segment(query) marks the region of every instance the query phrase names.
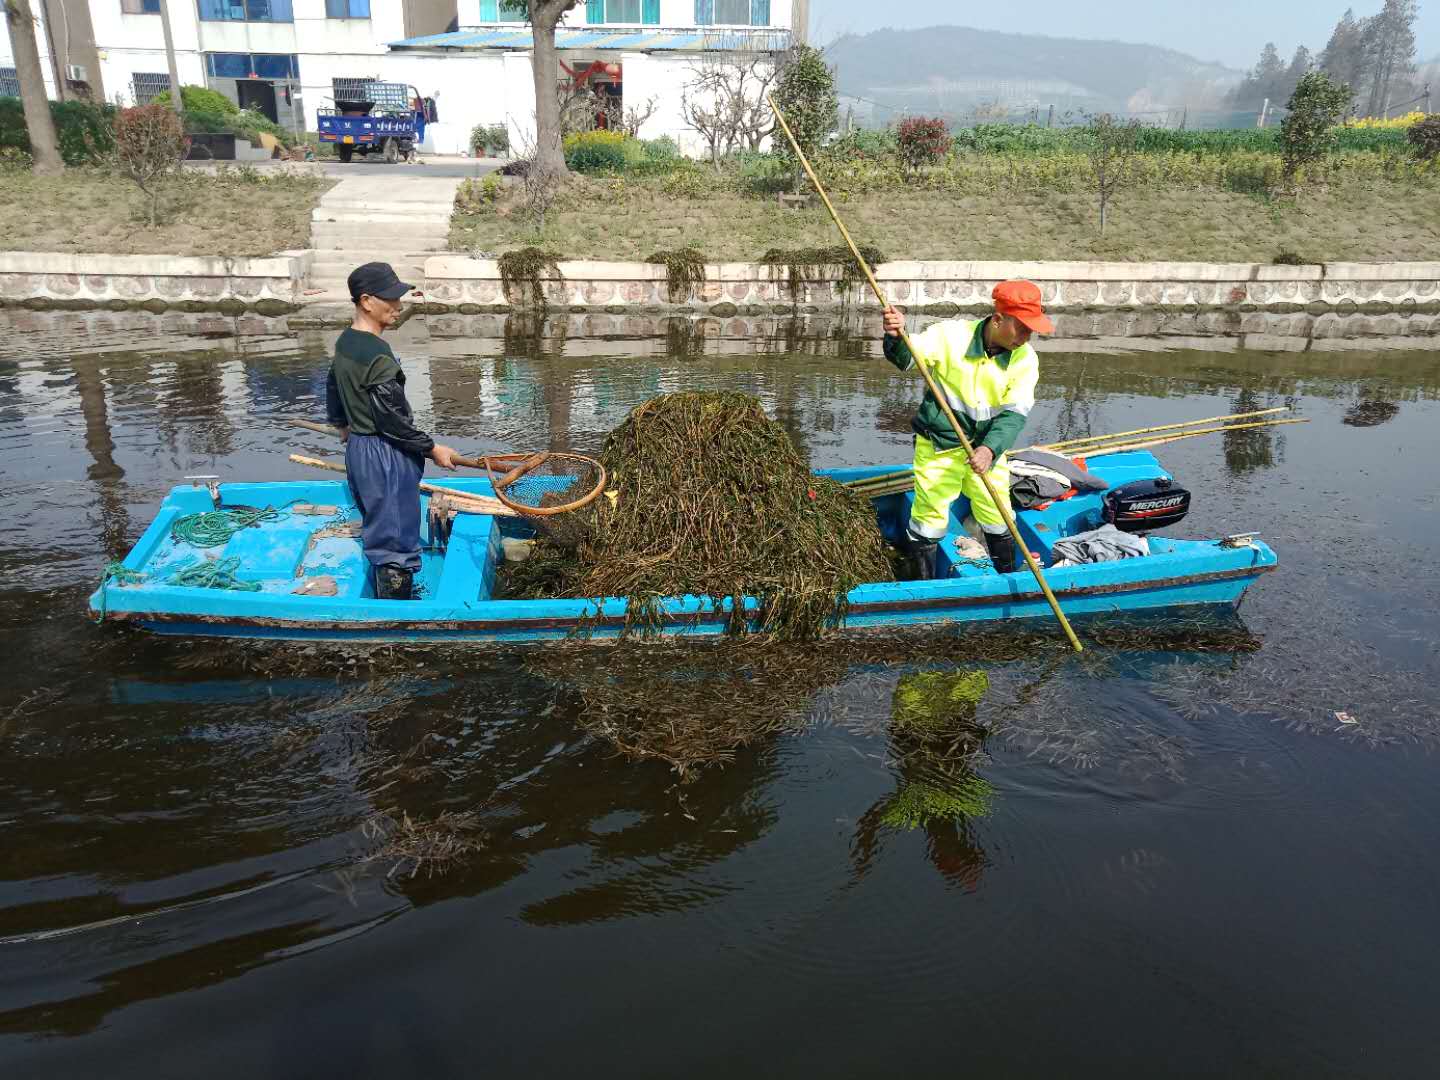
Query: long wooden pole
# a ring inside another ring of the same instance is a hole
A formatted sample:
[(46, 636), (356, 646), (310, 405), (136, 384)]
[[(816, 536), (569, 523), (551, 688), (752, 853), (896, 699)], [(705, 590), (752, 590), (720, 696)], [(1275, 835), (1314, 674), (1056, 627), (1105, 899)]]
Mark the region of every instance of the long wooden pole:
[[(433, 495), (443, 495), (451, 498), (463, 511), (490, 516), (518, 516), (517, 512), (495, 499), (422, 481), (418, 486), (421, 490)], [(288, 456), (292, 462), (343, 474), (347, 472), (345, 466), (322, 460), (294, 454)]]
[[(1019, 533), (1017, 524), (1008, 504), (1008, 494), (1002, 499), (987, 471), (977, 473), (994, 505), (1000, 513), (1017, 548), (1023, 556), (1047, 601), (1075, 651), (1083, 651), (1083, 647), (1061, 608), (1038, 563)], [(853, 240), (772, 96), (767, 91), (766, 99), (807, 175), (864, 274), (882, 309), (890, 305), (870, 267)], [(974, 449), (953, 412), (944, 393), (936, 383), (926, 361), (914, 347), (902, 326), (900, 337), (909, 350), (929, 390), (951, 424), (967, 457), (973, 456)]]
[(1291, 410), (1290, 405), (1252, 412), (1227, 415), (1168, 424), (1105, 435), (1092, 436), (1036, 445), (1029, 449), (1037, 449), (1058, 451), (1093, 443), (1110, 442), (1124, 438), (1174, 430), (1179, 430), (1204, 424), (1219, 423), (1235, 420), (1253, 418)]

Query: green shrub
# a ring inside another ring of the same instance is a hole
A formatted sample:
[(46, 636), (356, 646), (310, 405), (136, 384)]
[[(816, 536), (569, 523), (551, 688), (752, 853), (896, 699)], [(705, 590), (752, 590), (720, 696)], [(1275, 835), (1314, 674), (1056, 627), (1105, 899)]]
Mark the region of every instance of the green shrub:
[(571, 134), (564, 139), (563, 147), (568, 167), (578, 172), (587, 173), (624, 172), (630, 165), (643, 161), (644, 153), (638, 142), (621, 132), (598, 130)]
[(227, 119), (236, 134), (258, 145), (258, 134), (264, 133), (273, 136), (284, 146), (288, 147), (294, 139), (293, 133), (273, 122), (257, 111), (247, 109), (238, 111)]
[(663, 136), (657, 139), (640, 141), (640, 146), (645, 156), (645, 161), (657, 163), (671, 163), (683, 160), (679, 145), (670, 136)]
[(1337, 127), (1352, 98), (1350, 86), (1332, 81), (1324, 72), (1313, 71), (1302, 77), (1289, 102), (1290, 111), (1282, 123), (1281, 132), (1286, 179), (1293, 178), (1302, 167), (1319, 161), (1333, 149), (1337, 136)]
[(197, 110), (190, 110), (185, 113), (184, 122), (187, 131), (206, 133), (220, 133), (232, 131), (230, 118), (225, 114), (213, 111)]
[[(113, 130), (114, 106), (95, 106), (86, 101), (50, 102), (61, 154), (67, 165), (76, 166), (94, 163), (110, 152), (114, 147)], [(0, 147), (10, 147), (28, 154), (31, 150), (20, 98), (0, 98)]]
[[(222, 93), (208, 88), (190, 85), (181, 85), (181, 99), (184, 110), (188, 113), (193, 110), (228, 115), (233, 115), (240, 111), (239, 107)], [(171, 92), (167, 89), (151, 98), (151, 103), (170, 105), (171, 99)]]
[[(774, 91), (773, 100), (784, 116), (795, 140), (807, 159), (813, 159), (826, 136), (835, 130), (838, 120), (838, 102), (834, 72), (825, 62), (823, 52), (808, 45), (797, 45), (792, 48), (789, 59)], [(777, 152), (787, 164), (794, 165), (792, 144), (782, 133), (775, 139)]]
[(481, 179), (468, 178), (463, 181), (457, 192), (455, 201), (456, 209), (463, 213), (481, 213), (492, 209), (498, 200), (503, 186), (503, 181), (498, 173), (492, 172)]
[(693, 163), (686, 162), (673, 168), (661, 183), (661, 191), (667, 198), (684, 199), (701, 199), (709, 189), (713, 171), (708, 173)]
[(836, 156), (868, 160), (881, 160), (890, 158), (896, 155), (898, 151), (897, 135), (894, 129), (887, 128), (879, 130), (855, 130), (834, 141), (828, 148), (828, 152)]

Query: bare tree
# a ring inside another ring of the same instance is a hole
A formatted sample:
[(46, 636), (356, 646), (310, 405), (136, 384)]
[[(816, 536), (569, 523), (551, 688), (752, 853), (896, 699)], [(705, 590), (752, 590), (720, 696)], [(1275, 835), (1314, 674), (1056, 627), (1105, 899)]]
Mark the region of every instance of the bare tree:
[(502, 6), (508, 11), (526, 14), (531, 25), (534, 48), (532, 57), (537, 119), (536, 153), (532, 168), (563, 177), (569, 174), (563, 152), (559, 104), (555, 88), (559, 85), (559, 63), (555, 40), (556, 28), (563, 16), (578, 4), (580, 0), (502, 0)]
[(5, 0), (6, 16), (31, 150), (34, 174), (53, 175), (63, 172), (64, 165), (45, 87), (35, 31), (36, 21), (28, 0)]
[(568, 174), (561, 174), (539, 166), (539, 145), (522, 131), (517, 152), (511, 165), (506, 168), (520, 179), (521, 213), (534, 227), (537, 234), (544, 234), (549, 213), (561, 196)]
[(1139, 142), (1142, 125), (1136, 120), (1125, 121), (1110, 114), (1099, 114), (1088, 118), (1087, 147), (1091, 163), (1092, 178), (1099, 200), (1099, 224), (1102, 235), (1106, 227), (1110, 203), (1117, 191), (1131, 179), (1132, 162), (1140, 150)]
[(652, 96), (645, 103), (621, 110), (619, 105), (613, 106), (607, 118), (612, 130), (622, 130), (631, 137), (638, 138), (643, 125), (652, 118), (658, 107), (658, 97)]
[(775, 129), (774, 119), (765, 97), (785, 71), (789, 54), (736, 49), (707, 53), (692, 65), (692, 77), (682, 91), (682, 116), (705, 140), (713, 163), (718, 170), (722, 156), (738, 149), (758, 150)]

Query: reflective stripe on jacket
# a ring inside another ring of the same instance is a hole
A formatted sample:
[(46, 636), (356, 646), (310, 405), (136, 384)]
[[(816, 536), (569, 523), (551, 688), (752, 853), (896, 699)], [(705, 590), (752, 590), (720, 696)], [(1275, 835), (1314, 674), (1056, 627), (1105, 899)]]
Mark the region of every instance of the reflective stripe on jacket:
[[(985, 353), (981, 331), (986, 319), (940, 321), (912, 339), (972, 444), (990, 448), (997, 458), (1014, 446), (1034, 405), (1039, 373), (1038, 355), (1030, 343), (992, 358)], [(946, 416), (928, 389), (911, 426), (941, 450), (955, 449), (960, 442)], [(898, 336), (885, 338), (885, 357), (902, 370), (914, 367), (914, 358)]]

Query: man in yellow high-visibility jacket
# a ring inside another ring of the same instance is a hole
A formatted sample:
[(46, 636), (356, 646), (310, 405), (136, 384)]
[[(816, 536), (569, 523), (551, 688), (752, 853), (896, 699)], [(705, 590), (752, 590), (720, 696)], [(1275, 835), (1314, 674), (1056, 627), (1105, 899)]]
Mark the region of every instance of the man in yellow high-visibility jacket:
[[(1055, 328), (1042, 309), (1040, 288), (1030, 281), (1002, 281), (992, 292), (996, 313), (978, 321), (959, 320), (938, 322), (912, 339), (976, 451), (967, 460), (954, 429), (928, 388), (911, 426), (915, 433), (915, 490), (906, 540), (907, 576), (914, 580), (934, 578), (938, 543), (949, 531), (951, 505), (963, 493), (969, 500), (972, 513), (984, 533), (987, 548), (997, 573), (1015, 572), (1018, 556), (1001, 514), (978, 475), (988, 474), (999, 496), (1008, 499), (1009, 483), (1007, 452), (1015, 445), (1034, 403), (1039, 373), (1038, 356), (1029, 342), (1033, 333), (1050, 334)], [(884, 356), (903, 371), (914, 366), (914, 358), (899, 335), (905, 317), (892, 306), (884, 311)]]

